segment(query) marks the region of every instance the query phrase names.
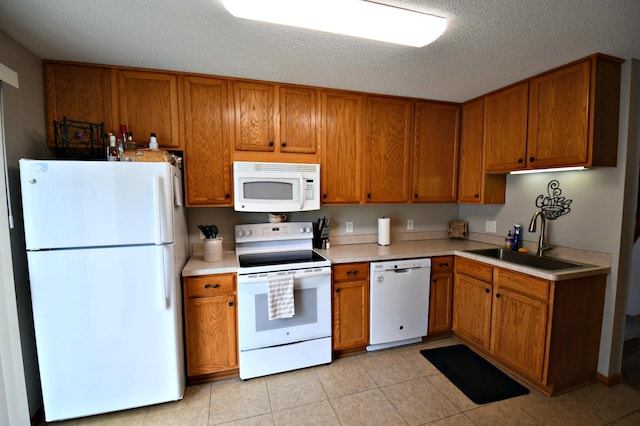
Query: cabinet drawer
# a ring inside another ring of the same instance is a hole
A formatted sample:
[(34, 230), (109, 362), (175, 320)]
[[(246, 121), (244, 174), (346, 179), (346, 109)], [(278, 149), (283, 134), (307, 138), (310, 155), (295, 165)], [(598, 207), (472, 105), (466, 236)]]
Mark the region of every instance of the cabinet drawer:
[(537, 298), (546, 302), (549, 297), (550, 282), (549, 281), (537, 278), (516, 272), (499, 268), (496, 268), (496, 283), (499, 287), (508, 288), (526, 296)]
[(218, 275), (210, 275), (195, 277), (186, 277), (184, 283), (186, 294), (188, 298), (205, 297), (227, 293), (231, 293), (235, 292), (235, 274), (222, 274)]
[(492, 266), (481, 263), (462, 257), (458, 257), (456, 260), (455, 269), (457, 273), (462, 273), (476, 278), (486, 282), (492, 282), (493, 278), (493, 268)]
[(443, 256), (441, 257), (435, 257), (431, 258), (431, 273), (449, 272), (453, 271), (454, 260), (454, 256)]
[(364, 280), (368, 279), (369, 269), (369, 264), (364, 262), (362, 263), (342, 264), (333, 266), (333, 278), (334, 282), (347, 281), (353, 281)]

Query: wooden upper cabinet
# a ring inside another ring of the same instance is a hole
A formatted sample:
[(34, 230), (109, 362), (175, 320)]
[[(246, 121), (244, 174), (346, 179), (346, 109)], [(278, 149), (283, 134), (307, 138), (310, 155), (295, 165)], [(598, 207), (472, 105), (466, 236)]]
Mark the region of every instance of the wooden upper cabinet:
[(416, 102), (415, 107), (413, 178), (413, 202), (457, 202), (458, 152), (460, 108), (456, 105), (443, 104), (426, 102)]
[(231, 191), (231, 170), (229, 137), (230, 127), (228, 109), (229, 105), (227, 80), (201, 77), (187, 76), (184, 82), (185, 161), (186, 202), (188, 206), (215, 206), (232, 204)]
[(523, 169), (526, 165), (527, 125), (528, 95), (528, 81), (486, 96), (484, 107), (484, 171), (492, 173), (507, 173), (513, 170)]
[(112, 118), (112, 72), (110, 68), (44, 62), (45, 95), (45, 107), (47, 144), (53, 148), (55, 144), (53, 121), (62, 121), (65, 116), (70, 120), (74, 120), (95, 123), (104, 123), (105, 132), (113, 131), (114, 125)]
[(403, 99), (387, 97), (372, 97), (367, 97), (367, 115), (365, 139), (365, 190), (367, 203), (404, 203), (410, 201), (411, 165), (413, 116), (413, 102)]
[(160, 147), (166, 149), (181, 150), (182, 146), (180, 134), (178, 75), (174, 73), (142, 71), (122, 70), (118, 71), (119, 79), (119, 122), (127, 125), (127, 130), (133, 133), (135, 141), (140, 145), (147, 145), (151, 133), (155, 133)]
[(357, 204), (363, 201), (363, 165), (364, 161), (362, 136), (364, 116), (364, 99), (362, 95), (346, 92), (328, 91), (321, 91), (321, 124), (320, 128), (321, 142), (321, 187), (323, 204)]
[(483, 135), (484, 101), (482, 97), (461, 105), (461, 129), (459, 159), (458, 196), (458, 203), (481, 204), (505, 204), (506, 175), (496, 174), (485, 174), (483, 170)]
[(531, 80), (529, 100), (529, 122), (527, 164), (529, 168), (541, 168), (565, 166), (615, 166), (617, 157), (618, 122), (620, 85), (620, 60), (602, 55), (594, 55), (585, 60), (559, 69)]
[(276, 146), (275, 105), (276, 87), (272, 84), (241, 81), (232, 81), (233, 92), (234, 114), (235, 121), (234, 142), (235, 150), (246, 151), (273, 152)]
[(280, 86), (280, 108), (279, 112), (280, 116), (280, 152), (287, 153), (316, 154), (318, 143), (318, 101), (317, 90), (290, 86)]

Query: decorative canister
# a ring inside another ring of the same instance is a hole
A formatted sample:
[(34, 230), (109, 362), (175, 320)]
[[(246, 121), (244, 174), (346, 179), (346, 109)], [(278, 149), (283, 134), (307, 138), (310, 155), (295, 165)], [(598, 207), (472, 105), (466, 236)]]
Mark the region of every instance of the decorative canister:
[(209, 263), (221, 261), (223, 257), (223, 251), (222, 247), (223, 237), (204, 239), (204, 261)]

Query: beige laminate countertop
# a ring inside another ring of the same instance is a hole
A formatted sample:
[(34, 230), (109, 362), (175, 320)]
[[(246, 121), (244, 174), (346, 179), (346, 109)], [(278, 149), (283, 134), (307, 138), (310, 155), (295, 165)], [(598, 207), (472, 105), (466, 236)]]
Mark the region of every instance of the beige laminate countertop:
[[(520, 265), (488, 257), (466, 252), (468, 250), (497, 247), (493, 245), (476, 241), (464, 240), (436, 239), (432, 240), (404, 241), (394, 242), (388, 246), (380, 246), (375, 243), (342, 245), (333, 247), (327, 250), (315, 250), (335, 264), (357, 262), (371, 262), (398, 259), (453, 255), (460, 256), (545, 279), (557, 281), (594, 275), (604, 274), (610, 271), (610, 266), (587, 265), (584, 261), (585, 266), (580, 268), (551, 271)], [(194, 253), (182, 271), (182, 276), (190, 276), (237, 272), (237, 260), (234, 252), (225, 252), (223, 258), (220, 262), (210, 263), (204, 262), (202, 253)]]

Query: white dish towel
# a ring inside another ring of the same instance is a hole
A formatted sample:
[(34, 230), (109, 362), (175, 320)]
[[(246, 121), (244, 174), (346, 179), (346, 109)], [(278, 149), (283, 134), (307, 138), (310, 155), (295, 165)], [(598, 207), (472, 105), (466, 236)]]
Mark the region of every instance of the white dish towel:
[(290, 318), (295, 315), (294, 296), (294, 281), (293, 274), (289, 274), (287, 275), (281, 275), (270, 277), (268, 279), (268, 293), (269, 315), (269, 320), (281, 318)]

